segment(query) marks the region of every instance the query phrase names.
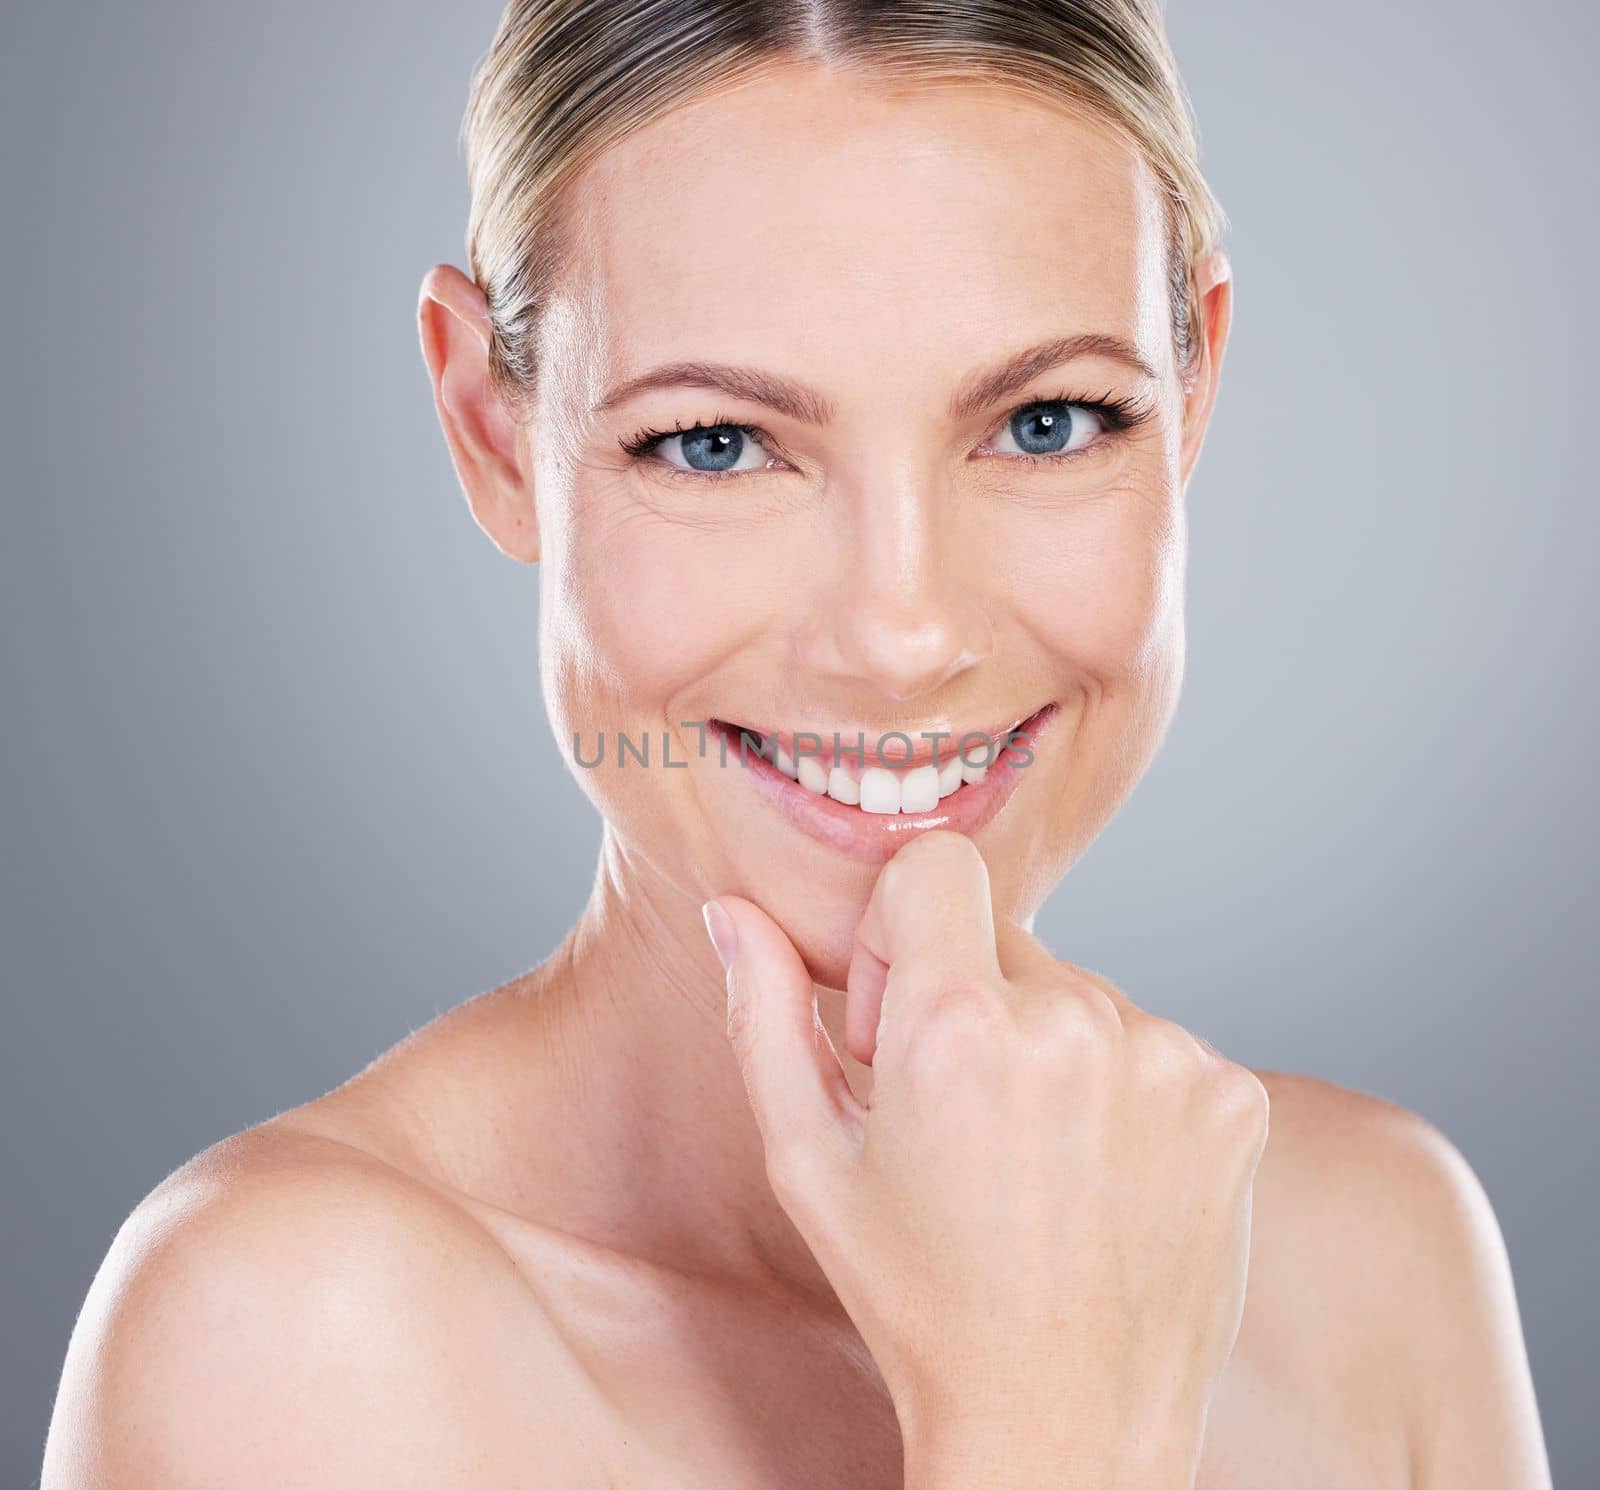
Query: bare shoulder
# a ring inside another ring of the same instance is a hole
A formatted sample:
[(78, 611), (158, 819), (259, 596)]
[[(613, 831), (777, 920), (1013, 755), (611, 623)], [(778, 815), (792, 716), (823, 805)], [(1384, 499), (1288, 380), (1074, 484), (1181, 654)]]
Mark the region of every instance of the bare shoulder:
[[(1481, 1218), (1486, 1202), (1475, 1175), (1451, 1141), (1425, 1118), (1397, 1104), (1309, 1076), (1257, 1071), (1270, 1099), (1270, 1135), (1260, 1177), (1264, 1187), (1290, 1194), (1301, 1204), (1316, 1205), (1327, 1220), (1354, 1200), (1364, 1206), (1383, 1199), (1383, 1214), (1400, 1225), (1439, 1225), (1452, 1232), (1457, 1222)], [(1383, 1218), (1363, 1211), (1361, 1219), (1369, 1226)]]
[(1256, 1238), (1251, 1261), (1251, 1295), (1261, 1292), (1279, 1321), (1253, 1322), (1268, 1333), (1288, 1328), (1317, 1353), (1319, 1369), (1336, 1371), (1371, 1396), (1371, 1410), (1400, 1414), (1418, 1486), (1489, 1484), (1543, 1489), (1548, 1475), (1509, 1262), (1497, 1219), (1481, 1182), (1455, 1145), (1427, 1119), (1393, 1103), (1305, 1076), (1258, 1071), (1270, 1099), (1270, 1131), (1256, 1186)]
[(1500, 1251), (1498, 1227), (1482, 1186), (1454, 1144), (1424, 1118), (1396, 1104), (1307, 1076), (1260, 1072), (1271, 1102), (1269, 1136), (1256, 1187), (1257, 1217), (1273, 1245), (1260, 1260), (1269, 1268), (1280, 1258), (1335, 1297), (1343, 1317), (1367, 1294), (1386, 1319), (1427, 1308), (1440, 1287), (1460, 1287)]
[[(159, 1184), (120, 1227), (93, 1282), (72, 1334), (47, 1444), (41, 1490), (202, 1486), (488, 1485), (516, 1482), (534, 1449), (542, 1466), (559, 1466), (573, 1439), (543, 1436), (555, 1412), (576, 1414), (581, 1381), (510, 1258), (470, 1215), (423, 1182), (350, 1144), (269, 1123), (212, 1146)], [(576, 1471), (547, 1483), (582, 1485)]]

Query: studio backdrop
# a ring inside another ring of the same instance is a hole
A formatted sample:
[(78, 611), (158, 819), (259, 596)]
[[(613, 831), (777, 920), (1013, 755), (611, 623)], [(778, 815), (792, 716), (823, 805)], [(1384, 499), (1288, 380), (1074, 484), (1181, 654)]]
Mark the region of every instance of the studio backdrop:
[[(416, 342), (416, 288), (429, 263), (462, 261), (468, 190), (456, 140), (471, 71), (493, 32), (500, 3), (13, 5), (2, 23), (5, 533), (0, 545), (0, 931), (4, 985), (0, 1088), (4, 1248), (0, 1482), (33, 1485), (72, 1319), (119, 1222), (166, 1172), (215, 1140), (328, 1089), (411, 1028), (547, 955), (584, 903), (599, 821), (563, 766), (540, 704), (536, 644), (539, 573), (502, 559), (473, 525), (451, 470)], [(1454, 1140), (1485, 1183), (1507, 1239), (1557, 1485), (1600, 1479), (1595, 1373), (1596, 1095), (1596, 512), (1593, 323), (1597, 10), (1582, 2), (1171, 0), (1169, 31), (1202, 127), (1202, 163), (1230, 216), (1237, 303), (1219, 406), (1190, 494), (1189, 669), (1176, 722), (1148, 777), (1038, 918), (1046, 942), (1249, 1065), (1316, 1074), (1411, 1106)]]

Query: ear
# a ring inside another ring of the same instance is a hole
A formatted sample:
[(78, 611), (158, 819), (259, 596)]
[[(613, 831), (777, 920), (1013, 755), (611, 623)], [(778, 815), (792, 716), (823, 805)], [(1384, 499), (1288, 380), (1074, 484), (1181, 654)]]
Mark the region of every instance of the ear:
[(434, 389), (436, 408), (458, 478), (477, 523), (504, 554), (529, 564), (539, 559), (537, 516), (519, 427), (492, 388), (489, 374), (490, 316), (486, 299), (480, 288), (452, 265), (435, 265), (425, 276), (419, 297), (418, 314), (422, 351)]
[(1198, 459), (1215, 400), (1231, 324), (1232, 300), (1232, 272), (1227, 256), (1219, 247), (1194, 265), (1195, 294), (1204, 329), (1199, 364), (1185, 398), (1184, 432), (1180, 460), (1181, 480), (1185, 487)]

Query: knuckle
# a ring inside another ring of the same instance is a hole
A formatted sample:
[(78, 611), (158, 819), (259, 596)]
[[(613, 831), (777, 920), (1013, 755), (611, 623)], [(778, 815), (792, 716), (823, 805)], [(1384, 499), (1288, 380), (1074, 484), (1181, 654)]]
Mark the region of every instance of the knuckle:
[(1087, 997), (1074, 987), (1056, 983), (1049, 986), (1023, 985), (1016, 989), (1006, 1011), (1006, 1024), (1021, 1062), (1042, 1074), (1054, 1085), (1064, 1078), (1075, 1081), (1106, 1065), (1121, 1026), (1115, 1012), (1093, 989)]
[(1127, 1027), (1152, 1018), (1111, 981), (1092, 971), (1071, 963), (1058, 963), (1057, 967), (1088, 1004), (1096, 1019), (1108, 1033), (1119, 1034)]
[(1106, 1038), (1116, 1036), (1122, 1031), (1123, 1022), (1115, 999), (1098, 983), (1086, 982), (1073, 988), (1071, 999), (1062, 1001), (1072, 1005), (1078, 1017), (1086, 1021), (1093, 1033)]
[(971, 1012), (994, 1018), (1005, 1009), (1012, 995), (1011, 983), (997, 970), (974, 964), (963, 958), (952, 956), (945, 947), (930, 943), (897, 961), (891, 975), (903, 977), (907, 988), (912, 988), (929, 1007), (964, 1006)]
[(971, 1068), (975, 1062), (1013, 1061), (1046, 1069), (1066, 1068), (1080, 1072), (1105, 1063), (1124, 1030), (1116, 1003), (1102, 989), (1070, 979), (1030, 977), (1005, 981), (931, 961), (916, 971), (925, 995), (914, 1030), (906, 1031), (911, 1057), (921, 1069), (942, 1073)]
[(1219, 1058), (1213, 1078), (1213, 1100), (1220, 1119), (1246, 1144), (1258, 1146), (1265, 1140), (1270, 1116), (1270, 1098), (1264, 1085), (1254, 1073), (1236, 1063)]
[(1039, 1038), (1051, 1053), (1069, 1056), (1075, 1060), (1094, 1054), (1103, 1048), (1120, 1026), (1115, 1009), (1103, 993), (1091, 986), (1077, 987), (1054, 988), (1047, 996), (1033, 1000), (1034, 1022)]
[(923, 1011), (910, 1040), (912, 1062), (917, 1069), (941, 1081), (968, 1069), (995, 1049), (1004, 1016), (999, 993), (987, 985), (967, 978), (933, 999)]
[(1114, 1003), (1116, 995), (1120, 992), (1111, 981), (1093, 970), (1074, 964), (1064, 964), (1070, 971), (1076, 980), (1086, 986), (1097, 990)]
[(1200, 1043), (1185, 1029), (1173, 1022), (1153, 1016), (1147, 1016), (1137, 1024), (1138, 1060), (1140, 1072), (1153, 1084), (1163, 1086), (1187, 1085), (1195, 1080), (1203, 1070), (1205, 1055)]

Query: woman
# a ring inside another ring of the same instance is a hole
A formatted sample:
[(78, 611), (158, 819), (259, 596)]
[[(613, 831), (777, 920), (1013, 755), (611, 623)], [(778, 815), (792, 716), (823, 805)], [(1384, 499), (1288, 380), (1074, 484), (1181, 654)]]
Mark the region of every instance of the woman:
[(606, 824), (591, 902), (558, 952), (526, 977), (454, 1008), (331, 1093), (206, 1151), (151, 1193), (118, 1235), (74, 1333), (46, 1456), (43, 1490), (85, 1486), (1096, 1486), (1542, 1487), (1549, 1479), (1505, 1255), (1483, 1193), (1447, 1142), (1411, 1114), (1310, 1080), (1248, 1073), (1032, 936), (1035, 909), (1129, 793), (1164, 737), (1183, 675), (1184, 496), (1215, 402), (1232, 307), (1229, 269), (1158, 15), (1149, 0), (895, 4), (714, 0), (651, 6), (521, 0), (507, 10), (468, 111), (472, 278), (442, 265), (424, 280), (419, 329), (446, 441), (477, 522), (505, 553), (541, 567), (541, 676), (556, 735)]

